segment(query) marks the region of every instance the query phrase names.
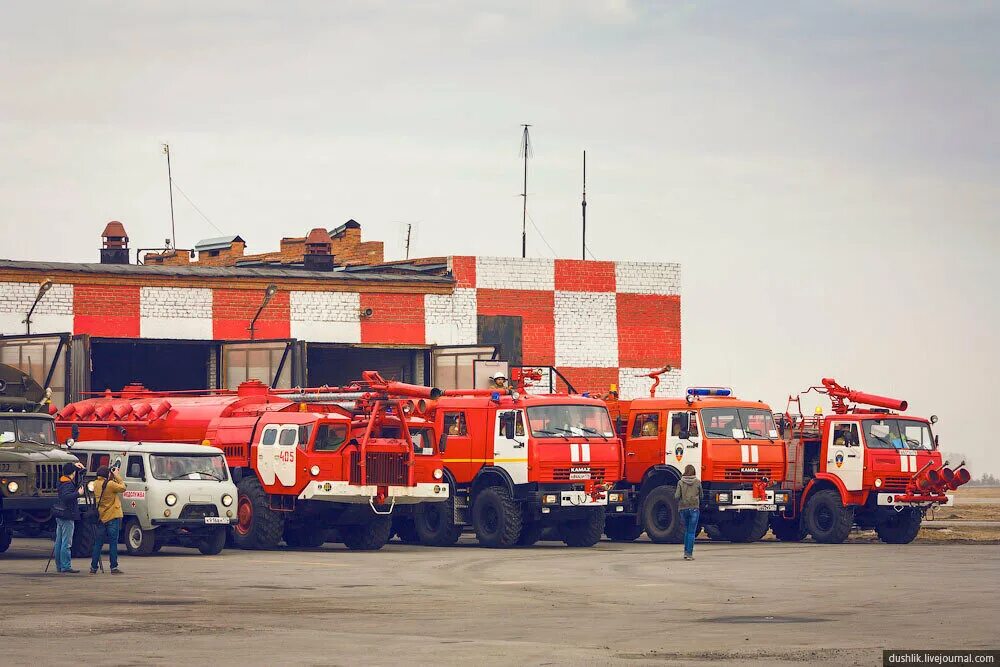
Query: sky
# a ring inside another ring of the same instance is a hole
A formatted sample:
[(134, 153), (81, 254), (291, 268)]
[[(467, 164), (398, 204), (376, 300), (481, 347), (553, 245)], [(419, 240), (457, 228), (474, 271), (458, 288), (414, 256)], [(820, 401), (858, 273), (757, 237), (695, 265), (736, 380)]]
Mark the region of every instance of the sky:
[(0, 256), (13, 259), (97, 261), (100, 231), (110, 218), (124, 221), (134, 247), (157, 246), (171, 233), (163, 142), (171, 145), (178, 246), (221, 234), (241, 234), (252, 252), (276, 251), (279, 238), (356, 218), (368, 240), (385, 240), (388, 258), (401, 258), (404, 225), (413, 224), (413, 256), (520, 254), (522, 165), (518, 156), (521, 124), (530, 122), (534, 152), (529, 164), (529, 257), (580, 257), (581, 157), (588, 151), (588, 247), (592, 258), (683, 263), (683, 370), (686, 383), (732, 385), (740, 395), (784, 408), (787, 396), (830, 376), (857, 389), (907, 399), (915, 414), (937, 414), (942, 451), (966, 453), (974, 474), (1000, 471), (1000, 453), (979, 423), (1000, 371), (994, 336), (998, 326), (1000, 169), (1000, 6), (996, 2), (915, 0), (783, 2), (576, 0), (487, 2), (272, 2), (265, 0), (130, 2), (78, 0), (4, 4), (0, 11)]

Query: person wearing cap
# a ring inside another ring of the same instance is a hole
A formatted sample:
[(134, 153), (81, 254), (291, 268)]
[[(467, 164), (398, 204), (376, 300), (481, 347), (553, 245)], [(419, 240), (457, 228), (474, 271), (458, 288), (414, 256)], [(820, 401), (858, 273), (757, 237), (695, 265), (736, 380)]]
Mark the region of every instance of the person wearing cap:
[(105, 541), (109, 544), (110, 570), (111, 574), (121, 574), (118, 564), (118, 543), (123, 515), (121, 495), (127, 488), (119, 475), (117, 465), (110, 468), (102, 466), (98, 469), (93, 492), (98, 504), (99, 518), (100, 524), (97, 526), (90, 569), (90, 574), (97, 574), (101, 555)]
[(84, 488), (77, 478), (77, 473), (85, 468), (78, 462), (68, 462), (63, 465), (62, 472), (57, 489), (58, 499), (52, 510), (56, 523), (56, 530), (54, 551), (57, 573), (77, 574), (80, 570), (72, 568), (72, 546), (75, 529), (75, 521), (79, 520), (79, 509), (78, 498), (84, 494)]

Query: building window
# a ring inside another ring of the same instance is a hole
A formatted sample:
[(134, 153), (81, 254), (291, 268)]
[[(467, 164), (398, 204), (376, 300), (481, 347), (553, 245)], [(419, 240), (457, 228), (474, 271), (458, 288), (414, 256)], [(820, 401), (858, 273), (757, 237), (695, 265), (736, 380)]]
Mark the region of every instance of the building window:
[(469, 347), (460, 347), (440, 348), (433, 351), (432, 356), (432, 384), (444, 390), (465, 389), (474, 388), (474, 361), (479, 360), (492, 360), (495, 354), (495, 348), (491, 346), (471, 346)]
[(33, 338), (27, 339), (0, 340), (0, 363), (13, 366), (26, 373), (43, 387), (51, 369), (51, 383), (49, 387), (52, 391), (51, 402), (60, 407), (66, 404), (65, 386), (66, 372), (65, 367), (66, 349), (62, 350), (55, 359), (60, 341), (60, 337)]
[(275, 375), (288, 346), (283, 342), (273, 343), (239, 344), (227, 344), (223, 346), (223, 363), (225, 383), (224, 389), (236, 389), (241, 383), (251, 379), (257, 379), (269, 386), (273, 384), (276, 388), (291, 388), (291, 364), (288, 358), (275, 384)]

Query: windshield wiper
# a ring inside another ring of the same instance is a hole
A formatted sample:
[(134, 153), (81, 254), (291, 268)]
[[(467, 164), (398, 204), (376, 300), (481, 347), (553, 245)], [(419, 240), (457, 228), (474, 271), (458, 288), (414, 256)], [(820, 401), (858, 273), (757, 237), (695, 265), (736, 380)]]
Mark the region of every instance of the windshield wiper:
[(883, 442), (887, 445), (892, 449), (896, 449), (895, 445), (893, 445), (890, 441), (883, 437), (872, 434), (875, 438)]
[(713, 434), (722, 437), (730, 438), (735, 440), (737, 443), (741, 440), (735, 437), (731, 432), (727, 433), (723, 431), (716, 430), (710, 429), (706, 429), (706, 434)]
[(610, 440), (600, 432), (590, 427), (581, 426), (580, 429), (586, 433), (591, 433), (600, 437), (602, 437), (605, 442)]
[(27, 438), (21, 438), (19, 442), (35, 444), (41, 446), (50, 446), (46, 443), (43, 443), (38, 441)]
[(166, 481), (175, 481), (193, 474), (205, 475), (222, 483), (223, 479), (211, 472), (205, 471), (193, 471), (191, 472), (187, 472), (170, 478)]
[[(773, 444), (775, 440), (762, 432), (758, 433), (757, 431), (751, 430), (747, 430), (746, 433), (748, 433), (752, 436), (758, 436), (761, 438), (766, 439)], [(753, 438), (748, 438), (751, 439)]]
[[(563, 438), (569, 440), (568, 436), (564, 433), (545, 429), (537, 429), (533, 430), (533, 434), (557, 435)], [(559, 429), (560, 431), (564, 431), (566, 429)]]

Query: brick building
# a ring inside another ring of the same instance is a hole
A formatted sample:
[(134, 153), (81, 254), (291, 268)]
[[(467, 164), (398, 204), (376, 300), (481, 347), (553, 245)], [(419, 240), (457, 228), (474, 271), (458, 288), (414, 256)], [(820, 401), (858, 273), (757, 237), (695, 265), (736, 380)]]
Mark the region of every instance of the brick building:
[[(606, 392), (614, 383), (625, 397), (644, 395), (651, 381), (639, 375), (669, 363), (676, 368), (660, 385), (662, 394), (680, 390), (680, 268), (678, 264), (454, 256), (385, 263), (381, 242), (362, 241), (360, 224), (352, 220), (334, 229), (314, 229), (305, 236), (282, 238), (278, 252), (246, 255), (246, 243), (239, 235), (204, 240), (191, 250), (169, 249), (146, 253), (131, 264), (125, 227), (115, 221), (106, 227), (100, 263), (65, 263), (0, 260), (0, 362), (21, 366), (53, 390), (56, 403), (77, 399), (87, 391), (117, 390), (133, 380), (159, 390), (231, 387), (251, 376), (281, 387), (335, 385), (357, 378), (363, 369), (373, 368), (398, 379), (450, 388), (481, 383), (489, 360), (557, 369), (578, 391)], [(548, 374), (553, 387), (564, 386), (557, 374)]]

